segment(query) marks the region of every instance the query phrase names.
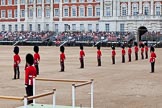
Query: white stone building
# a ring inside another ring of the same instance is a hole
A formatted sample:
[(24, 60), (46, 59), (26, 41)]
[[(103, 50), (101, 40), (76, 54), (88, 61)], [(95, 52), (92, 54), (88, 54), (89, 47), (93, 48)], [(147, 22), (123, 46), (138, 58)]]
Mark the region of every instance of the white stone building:
[(137, 31), (140, 27), (144, 27), (149, 31), (162, 31), (162, 0), (0, 0), (0, 31), (56, 31), (61, 32), (66, 30), (75, 31), (119, 31), (123, 32), (130, 31)]

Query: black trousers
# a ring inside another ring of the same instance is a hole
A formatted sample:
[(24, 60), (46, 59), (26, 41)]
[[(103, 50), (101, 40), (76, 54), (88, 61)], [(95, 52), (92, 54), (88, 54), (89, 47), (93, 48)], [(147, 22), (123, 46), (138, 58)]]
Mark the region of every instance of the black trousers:
[(135, 60), (138, 60), (138, 53), (135, 53)]
[(148, 52), (146, 50), (145, 55), (145, 59), (148, 59)]
[(62, 71), (64, 71), (65, 67), (64, 65), (64, 61), (62, 61), (60, 62), (61, 70)]
[(128, 54), (128, 61), (131, 62), (131, 54)]
[[(14, 67), (14, 79), (17, 79), (15, 78), (19, 79), (20, 77), (20, 75), (19, 66), (15, 66), (17, 67)], [(17, 77), (16, 78), (16, 76), (17, 76)]]
[(112, 64), (115, 64), (115, 56), (112, 56)]
[(81, 64), (80, 68), (84, 68), (84, 59), (82, 58), (80, 58), (80, 62)]
[(155, 62), (151, 62), (151, 72), (155, 72), (154, 71)]
[(36, 72), (37, 70), (37, 75), (39, 75), (39, 65), (37, 64), (35, 64)]
[[(33, 96), (33, 85), (27, 85), (26, 90), (27, 97), (28, 96)], [(33, 100), (29, 100), (28, 103), (29, 104), (33, 103)]]
[(97, 59), (98, 63), (98, 66), (101, 66), (101, 58), (99, 58)]
[(122, 63), (125, 63), (125, 55), (122, 55)]
[(144, 55), (145, 54), (141, 53), (141, 59), (144, 59)]

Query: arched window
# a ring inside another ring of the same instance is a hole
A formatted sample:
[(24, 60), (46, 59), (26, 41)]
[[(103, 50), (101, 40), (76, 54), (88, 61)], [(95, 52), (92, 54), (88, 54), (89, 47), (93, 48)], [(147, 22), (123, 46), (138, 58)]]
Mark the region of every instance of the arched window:
[(100, 16), (100, 6), (98, 5), (94, 8), (96, 9), (95, 12), (95, 16)]
[(155, 14), (156, 16), (160, 16), (161, 14), (161, 3), (160, 2), (156, 2), (155, 5)]
[(139, 10), (138, 5), (137, 3), (133, 3), (132, 6), (132, 14), (133, 16), (137, 16), (139, 14)]
[(82, 4), (80, 7), (79, 5), (79, 15), (80, 17), (84, 17), (85, 15), (85, 8)]
[(143, 14), (146, 15), (150, 15), (150, 4), (147, 2), (146, 1), (143, 5)]
[(127, 4), (126, 3), (122, 3), (121, 6), (121, 16), (127, 16), (128, 11)]
[(76, 15), (77, 17), (77, 10), (76, 6), (72, 6), (71, 11), (71, 16), (75, 17)]
[(90, 4), (87, 8), (87, 16), (93, 16), (93, 8)]
[(68, 17), (69, 15), (69, 7), (68, 6), (64, 6), (63, 9), (64, 17)]

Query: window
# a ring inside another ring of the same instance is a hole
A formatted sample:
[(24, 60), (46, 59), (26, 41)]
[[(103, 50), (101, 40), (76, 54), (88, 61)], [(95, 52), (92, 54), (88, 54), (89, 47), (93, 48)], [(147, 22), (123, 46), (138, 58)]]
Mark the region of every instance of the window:
[(84, 7), (80, 7), (79, 14), (79, 16), (86, 16), (84, 15), (85, 11), (84, 13)]
[(19, 25), (15, 24), (15, 31), (18, 31), (18, 26)]
[(12, 5), (12, 0), (8, 0), (8, 5)]
[(84, 0), (80, 0), (80, 3), (84, 3)]
[(16, 0), (14, 0), (14, 4), (17, 4), (18, 1)]
[(100, 16), (100, 7), (97, 7), (96, 10), (96, 16)]
[(69, 29), (69, 25), (68, 24), (64, 24), (64, 31), (68, 31)]
[(17, 9), (15, 9), (14, 12), (14, 17), (17, 18)]
[(107, 6), (105, 10), (105, 16), (111, 16), (111, 7), (109, 6)]
[(96, 32), (100, 31), (99, 30), (99, 24), (96, 24)]
[(12, 30), (12, 25), (8, 25), (8, 29), (9, 27), (8, 31), (11, 32)]
[(25, 0), (21, 0), (21, 4), (25, 4)]
[(21, 24), (21, 31), (24, 31), (24, 24)]
[(124, 32), (124, 24), (120, 24), (120, 32)]
[(76, 3), (76, 0), (71, 0), (72, 3)]
[(25, 16), (25, 10), (21, 10), (21, 17), (24, 18)]
[(33, 0), (29, 0), (29, 4), (33, 4)]
[(2, 31), (5, 31), (5, 25), (2, 25)]
[(93, 16), (93, 12), (92, 14), (93, 10), (92, 12), (92, 7), (88, 7), (88, 16)]
[(87, 2), (92, 2), (92, 0), (87, 0)]
[(91, 32), (92, 32), (92, 24), (88, 24), (88, 31)]
[(75, 31), (76, 29), (76, 24), (72, 24), (72, 30)]
[(145, 6), (147, 7), (144, 7), (144, 15), (149, 15), (149, 7)]
[(59, 9), (54, 9), (54, 16), (59, 16)]
[(70, 8), (72, 9), (72, 14), (70, 15), (74, 16), (78, 16), (76, 15), (77, 11), (77, 8), (75, 7)]
[(158, 5), (155, 9), (156, 13), (155, 14), (156, 16), (160, 16), (161, 10), (159, 6)]
[(41, 8), (37, 8), (37, 17), (42, 17), (42, 9)]
[(29, 17), (32, 18), (33, 16), (33, 9), (31, 7), (29, 10)]
[(59, 3), (61, 1), (59, 0), (54, 0), (54, 3)]
[(65, 17), (68, 16), (68, 8), (65, 8), (64, 11), (64, 15)]
[(55, 32), (58, 32), (60, 30), (58, 28), (58, 24), (55, 24)]
[(41, 26), (42, 25), (38, 24), (38, 32), (42, 31), (41, 30)]
[(133, 8), (133, 16), (137, 16), (138, 14), (138, 9), (135, 5)]
[(47, 2), (49, 5), (50, 1), (51, 0), (46, 0), (46, 4)]
[(41, 4), (42, 2), (42, 0), (37, 0), (37, 4)]
[(64, 0), (64, 3), (68, 3), (68, 0)]
[(121, 13), (122, 16), (126, 16), (127, 14), (127, 7), (126, 6), (122, 6)]
[(5, 10), (1, 10), (1, 18), (5, 18), (6, 16), (6, 11)]
[(32, 31), (32, 24), (29, 24), (29, 31)]
[(1, 0), (1, 5), (5, 5), (5, 3), (6, 5), (5, 0)]
[(100, 2), (100, 0), (96, 0), (96, 2)]
[(46, 24), (46, 31), (49, 31), (49, 24)]
[(80, 24), (80, 31), (84, 31), (84, 24)]
[(45, 15), (46, 13), (46, 17), (50, 17), (50, 9), (48, 8), (47, 7), (45, 11), (46, 11)]
[(109, 28), (110, 30), (109, 25), (110, 24), (105, 24), (105, 31), (108, 32), (109, 32)]
[(12, 10), (8, 10), (8, 18), (12, 18)]

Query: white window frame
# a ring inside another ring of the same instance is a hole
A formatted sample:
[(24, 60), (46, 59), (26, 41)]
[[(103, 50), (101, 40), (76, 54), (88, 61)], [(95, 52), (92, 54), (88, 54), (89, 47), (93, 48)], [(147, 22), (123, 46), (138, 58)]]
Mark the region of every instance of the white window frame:
[[(160, 16), (162, 13), (161, 14), (162, 9), (160, 8), (162, 8), (162, 4), (160, 2), (156, 2), (155, 5), (155, 14), (156, 16)], [(157, 6), (159, 9), (160, 10), (157, 10)]]
[(12, 0), (8, 0), (8, 5), (12, 5)]
[(37, 17), (41, 18), (42, 16), (42, 8), (41, 7), (37, 7)]
[[(54, 11), (54, 15), (55, 17), (59, 17), (60, 12), (59, 14), (59, 8), (55, 8)], [(56, 12), (56, 10), (57, 10), (57, 11)]]
[[(63, 8), (63, 14), (64, 12), (63, 16), (65, 17), (69, 17), (69, 8), (70, 7), (66, 6)], [(67, 9), (67, 13), (65, 13), (65, 9)]]
[(34, 0), (29, 0), (29, 4), (33, 4), (34, 2)]
[[(79, 9), (79, 15), (80, 17), (84, 17), (85, 15), (85, 7), (84, 6), (80, 6)], [(83, 10), (83, 15), (81, 12), (81, 7)]]
[(59, 0), (54, 0), (54, 3), (59, 3), (61, 1)]
[[(150, 8), (150, 4), (147, 2), (146, 1), (143, 5), (143, 14), (146, 15), (145, 11), (146, 13), (146, 10), (148, 12), (147, 15), (150, 15), (150, 10), (151, 12)], [(147, 10), (147, 9), (148, 9), (149, 10)]]
[(12, 10), (8, 10), (8, 18), (12, 18)]
[(18, 31), (18, 24), (15, 24), (15, 31)]
[(105, 14), (104, 12), (105, 15), (103, 16), (112, 16), (112, 7), (110, 6), (105, 6)]
[(37, 4), (42, 4), (42, 0), (37, 0)]
[[(72, 6), (71, 9), (71, 15), (72, 17), (76, 17), (77, 15), (77, 7), (76, 6)], [(74, 14), (75, 12), (75, 16)], [(73, 11), (73, 9), (74, 9), (74, 10)], [(74, 13), (73, 14), (73, 12), (74, 12)]]
[(17, 18), (18, 16), (17, 9), (15, 9), (14, 12), (14, 18)]
[[(100, 16), (100, 8), (101, 7), (97, 6), (95, 8), (95, 16)], [(97, 11), (97, 9), (98, 9), (98, 10)]]
[(21, 0), (21, 4), (25, 4), (25, 0)]
[(14, 4), (17, 5), (18, 1), (19, 0), (14, 0)]
[(72, 31), (75, 31), (76, 29), (76, 24), (72, 24)]
[(59, 31), (59, 27), (58, 26), (60, 25), (56, 24), (54, 26), (55, 32), (58, 32)]
[(84, 24), (80, 24), (80, 31), (85, 31), (85, 29)]
[(45, 0), (46, 5), (47, 4), (50, 4), (51, 1), (49, 0)]
[(49, 18), (50, 16), (50, 8), (48, 7), (46, 8), (45, 9), (45, 17)]
[(25, 11), (26, 10), (22, 9), (21, 8), (20, 13), (21, 18), (24, 18), (25, 16)]
[(6, 28), (4, 24), (2, 26), (2, 31), (5, 31)]
[(1, 0), (1, 5), (6, 5), (6, 0)]
[(6, 18), (6, 10), (1, 10), (1, 18)]
[(29, 10), (28, 14), (29, 18), (33, 18), (33, 8), (29, 8)]
[(74, 0), (71, 0), (71, 3), (76, 3), (78, 1)]
[(92, 24), (88, 24), (88, 31), (92, 31), (91, 32), (93, 31), (93, 26), (92, 28), (93, 25)]
[(64, 3), (69, 3), (69, 0), (64, 0)]
[(105, 26), (105, 31), (108, 32), (110, 31), (110, 24), (106, 23)]
[(79, 0), (80, 3), (84, 3), (86, 1), (84, 0)]
[(121, 16), (127, 16), (128, 14), (128, 7), (126, 3), (122, 3), (121, 6)]
[(88, 4), (89, 3), (93, 2), (93, 0), (87, 0)]
[(100, 31), (99, 30), (99, 24), (96, 24), (96, 32)]
[[(92, 6), (88, 6), (87, 9), (87, 16), (89, 17), (93, 17), (93, 7)], [(92, 9), (91, 14), (90, 16), (89, 8), (90, 9)]]
[[(137, 3), (133, 3), (132, 6), (132, 14), (133, 16), (137, 16), (139, 14), (139, 10), (138, 5)], [(135, 10), (135, 8), (136, 8), (136, 9)]]

